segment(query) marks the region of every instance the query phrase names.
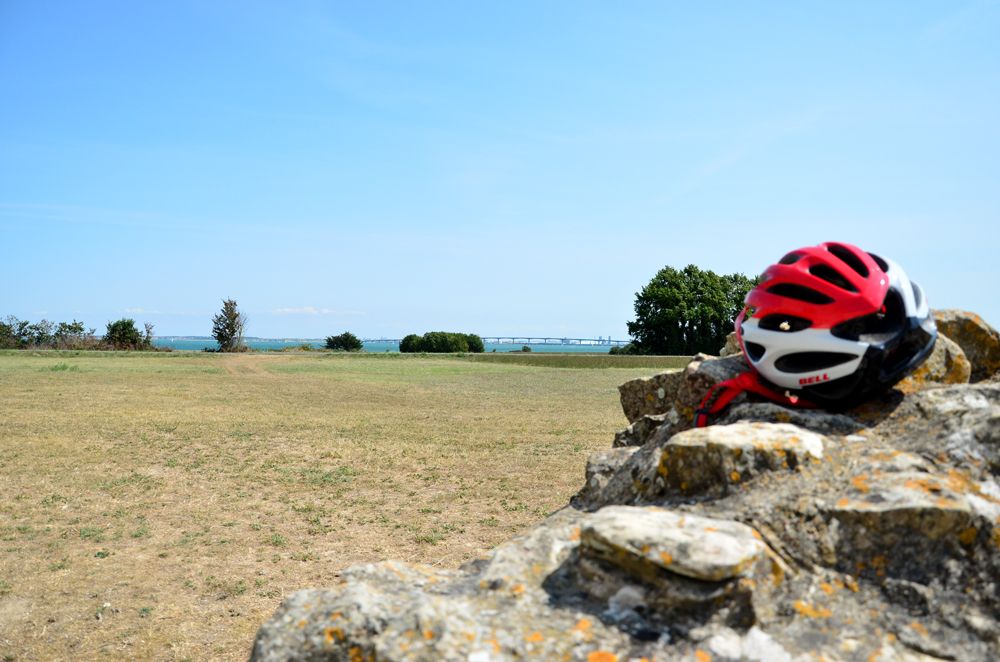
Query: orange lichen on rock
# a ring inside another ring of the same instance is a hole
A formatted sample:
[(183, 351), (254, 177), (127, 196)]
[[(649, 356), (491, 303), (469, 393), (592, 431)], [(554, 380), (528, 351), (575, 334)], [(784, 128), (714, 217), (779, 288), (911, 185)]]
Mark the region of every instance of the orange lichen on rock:
[(822, 582), (818, 585), (822, 591), (828, 595), (832, 595), (835, 591), (835, 587), (831, 584), (827, 582)]
[(618, 658), (617, 654), (608, 651), (598, 650), (599, 651), (594, 651), (588, 654), (587, 662), (617, 662)]
[(733, 482), (740, 482), (741, 478), (740, 472), (733, 470), (730, 475), (730, 480)]
[(541, 643), (544, 639), (543, 635), (538, 631), (536, 631), (525, 637), (525, 641), (531, 643)]
[(711, 654), (701, 649), (696, 649), (694, 653), (697, 662), (711, 662), (712, 657)]
[(801, 600), (796, 600), (793, 606), (797, 613), (810, 618), (829, 618), (833, 615), (830, 609), (823, 607), (816, 607)]
[(423, 631), (423, 636), (425, 640), (431, 640), (435, 637), (435, 633), (432, 630), (428, 629)]
[(592, 627), (592, 623), (589, 619), (585, 618), (581, 618), (574, 626), (571, 631), (584, 633), (589, 631)]
[(570, 541), (580, 541), (580, 527), (574, 527), (570, 534)]
[(909, 625), (911, 628), (923, 636), (927, 637), (929, 633), (927, 628), (923, 624), (918, 621), (912, 621)]
[(521, 595), (525, 590), (524, 584), (519, 583), (514, 585), (511, 589), (511, 593), (515, 595)]
[(342, 629), (335, 627), (327, 627), (324, 631), (324, 637), (327, 644), (332, 644), (337, 641), (343, 641), (345, 637)]
[(846, 507), (850, 504), (850, 500), (846, 497), (841, 497), (836, 503), (837, 507), (843, 508)]
[(963, 545), (968, 546), (974, 542), (978, 533), (978, 529), (975, 527), (968, 527), (959, 533), (958, 539)]
[(664, 551), (659, 554), (661, 560), (664, 565), (669, 565), (672, 563), (673, 559), (672, 555)]
[(868, 478), (864, 475), (858, 475), (851, 479), (851, 483), (855, 489), (863, 493), (868, 493), (871, 489), (868, 483)]

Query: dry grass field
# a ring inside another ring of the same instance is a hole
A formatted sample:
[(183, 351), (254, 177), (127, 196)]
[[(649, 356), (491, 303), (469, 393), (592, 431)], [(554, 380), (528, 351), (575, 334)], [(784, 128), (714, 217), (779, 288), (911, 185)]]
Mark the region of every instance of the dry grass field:
[(391, 558), (454, 567), (481, 554), (561, 506), (582, 483), (587, 453), (609, 446), (614, 431), (626, 425), (615, 387), (624, 380), (657, 371), (649, 367), (589, 369), (554, 368), (447, 357), (171, 353), (151, 354), (0, 352), (0, 657), (1, 661), (65, 659), (246, 659), (256, 629), (290, 591), (332, 583), (344, 566)]

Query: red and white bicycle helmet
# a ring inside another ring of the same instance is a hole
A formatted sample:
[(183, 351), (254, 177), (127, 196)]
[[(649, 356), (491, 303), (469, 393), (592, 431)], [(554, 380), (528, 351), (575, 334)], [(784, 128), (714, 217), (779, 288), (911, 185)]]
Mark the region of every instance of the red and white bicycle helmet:
[(747, 361), (764, 383), (789, 396), (830, 408), (847, 407), (889, 388), (919, 366), (931, 352), (938, 334), (922, 289), (895, 263), (845, 243), (829, 242), (790, 252), (764, 272), (760, 283), (747, 294), (745, 307), (735, 322), (737, 336)]

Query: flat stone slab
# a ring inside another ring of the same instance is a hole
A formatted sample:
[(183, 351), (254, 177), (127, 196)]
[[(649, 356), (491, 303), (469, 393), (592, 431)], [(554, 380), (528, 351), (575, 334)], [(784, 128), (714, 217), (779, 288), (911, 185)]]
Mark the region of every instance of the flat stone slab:
[(819, 460), (823, 457), (825, 437), (791, 424), (779, 423), (740, 422), (729, 425), (717, 425), (689, 430), (676, 434), (663, 446), (657, 471), (659, 479), (671, 490), (677, 490), (686, 494), (725, 490), (728, 486), (746, 481), (765, 471), (795, 470), (801, 464)]
[(641, 577), (652, 577), (664, 570), (698, 580), (719, 582), (747, 574), (757, 562), (765, 558), (766, 547), (751, 528), (738, 522), (701, 517), (655, 507), (608, 506), (591, 515), (581, 530), (581, 554), (593, 556)]

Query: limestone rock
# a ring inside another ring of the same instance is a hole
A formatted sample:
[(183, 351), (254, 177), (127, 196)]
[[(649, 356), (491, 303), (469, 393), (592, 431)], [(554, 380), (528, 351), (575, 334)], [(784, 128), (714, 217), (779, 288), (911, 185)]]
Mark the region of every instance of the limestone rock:
[(581, 532), (581, 554), (598, 558), (616, 565), (637, 577), (654, 579), (664, 570), (694, 579), (716, 582), (748, 574), (755, 564), (766, 559), (765, 547), (750, 527), (736, 522), (706, 518), (652, 507), (608, 506), (589, 517)]
[(733, 486), (749, 480), (766, 471), (794, 471), (799, 465), (818, 461), (823, 458), (824, 437), (789, 424), (775, 423), (750, 423), (742, 422), (729, 425), (717, 425), (690, 430), (673, 436), (663, 447), (657, 469), (657, 483), (663, 485), (666, 490), (687, 494), (710, 493), (725, 493)]
[(818, 409), (794, 409), (768, 402), (746, 402), (730, 406), (711, 421), (715, 425), (726, 425), (742, 421), (776, 422), (788, 423), (825, 435), (848, 435), (856, 432), (864, 427), (862, 423), (848, 415), (828, 412)]
[(971, 364), (970, 382), (977, 382), (989, 379), (1000, 370), (1000, 334), (976, 313), (952, 309), (946, 310), (934, 310), (933, 314), (938, 330), (960, 346)]
[(960, 384), (969, 382), (971, 373), (971, 365), (961, 347), (944, 335), (939, 333), (932, 353), (922, 365), (913, 373), (898, 383), (895, 387), (907, 393), (911, 393), (930, 384)]
[(620, 399), (623, 410), (629, 422), (633, 423), (642, 416), (663, 414), (669, 411), (672, 406), (674, 396), (683, 377), (683, 371), (669, 371), (647, 378), (642, 378), (629, 381), (619, 386)]
[(616, 433), (613, 442), (612, 447), (641, 446), (646, 442), (660, 426), (667, 425), (671, 430), (678, 429), (683, 429), (688, 426), (682, 424), (676, 410), (672, 408), (667, 413), (652, 415), (643, 415), (626, 428)]
[[(642, 378), (623, 383), (619, 389), (623, 410), (630, 423), (634, 423), (643, 416), (666, 414), (672, 418), (677, 415), (677, 426), (682, 429), (691, 426), (695, 410), (709, 390), (719, 382), (732, 378), (748, 369), (742, 354), (721, 359), (698, 353), (683, 370), (666, 372), (649, 378)], [(745, 396), (739, 396), (734, 402), (745, 402)]]
[(726, 357), (734, 355), (741, 354), (741, 351), (735, 330), (726, 336), (725, 344), (719, 351), (719, 357)]
[(606, 485), (608, 481), (628, 460), (637, 449), (637, 446), (624, 446), (605, 451), (599, 451), (592, 454), (588, 459), (585, 475), (586, 481), (585, 490), (596, 493), (602, 490)]
[(793, 472), (822, 458), (826, 439), (822, 436), (790, 424), (741, 422), (730, 425), (716, 425), (689, 430), (670, 436), (661, 427), (646, 444), (633, 453), (595, 489), (589, 485), (574, 498), (574, 505), (585, 508), (598, 508), (604, 505), (650, 503), (667, 496), (690, 496), (698, 494), (724, 495), (763, 473), (771, 471)]

